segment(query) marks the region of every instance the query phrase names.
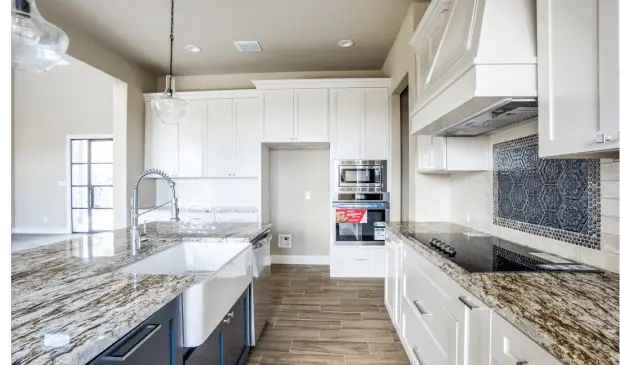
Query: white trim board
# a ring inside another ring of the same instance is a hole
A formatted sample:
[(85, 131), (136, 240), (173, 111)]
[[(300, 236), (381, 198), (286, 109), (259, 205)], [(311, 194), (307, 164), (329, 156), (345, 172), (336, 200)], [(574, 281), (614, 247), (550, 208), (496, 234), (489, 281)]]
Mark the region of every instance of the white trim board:
[(329, 265), (330, 261), (329, 256), (303, 255), (271, 255), (271, 263), (274, 264), (304, 265)]
[(11, 227), (11, 233), (22, 234), (71, 234), (71, 231), (64, 228), (54, 227), (56, 228), (38, 227)]

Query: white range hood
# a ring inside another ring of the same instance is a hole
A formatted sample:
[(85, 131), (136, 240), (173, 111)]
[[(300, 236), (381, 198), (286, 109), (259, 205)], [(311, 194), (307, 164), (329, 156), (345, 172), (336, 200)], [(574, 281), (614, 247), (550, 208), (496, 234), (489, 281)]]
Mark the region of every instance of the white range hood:
[(476, 136), (532, 119), (537, 117), (536, 0), (432, 0), (410, 42), (415, 49), (416, 71), (415, 98), (410, 116), (411, 134), (420, 135)]

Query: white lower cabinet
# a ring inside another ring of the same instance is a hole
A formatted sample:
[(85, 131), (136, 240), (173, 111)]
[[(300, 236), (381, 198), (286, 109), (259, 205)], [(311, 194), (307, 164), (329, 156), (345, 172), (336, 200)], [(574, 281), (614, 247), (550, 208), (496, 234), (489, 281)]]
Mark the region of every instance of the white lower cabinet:
[(493, 364), (502, 365), (561, 365), (561, 363), (541, 347), (534, 343), (524, 334), (497, 314), (493, 313), (491, 321), (492, 330), (491, 353)]
[(332, 245), (330, 255), (330, 271), (331, 277), (359, 277), (357, 278), (369, 277), (384, 278), (386, 269), (385, 246), (344, 246)]
[[(402, 255), (400, 269), (395, 261), (396, 256), (394, 248), (398, 246), (389, 230), (386, 234), (386, 307), (397, 329), (406, 352), (413, 365), (560, 365), (561, 363), (550, 354), (472, 295), (437, 267), (406, 244), (400, 244)], [(393, 269), (401, 271), (393, 277), (402, 276), (402, 291), (400, 295), (400, 307), (396, 311), (397, 303), (390, 295), (398, 286), (391, 277)], [(393, 314), (401, 311), (397, 320)]]
[(384, 301), (387, 310), (398, 333), (400, 331), (401, 319), (401, 304), (402, 282), (402, 272), (401, 259), (402, 241), (395, 239), (391, 233), (386, 233), (385, 246), (386, 268), (384, 290)]

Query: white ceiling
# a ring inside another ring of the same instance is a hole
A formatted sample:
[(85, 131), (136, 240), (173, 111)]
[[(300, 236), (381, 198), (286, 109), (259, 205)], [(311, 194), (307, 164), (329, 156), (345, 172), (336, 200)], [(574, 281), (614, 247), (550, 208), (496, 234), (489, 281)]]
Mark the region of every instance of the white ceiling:
[[(402, 23), (412, 0), (176, 0), (175, 5), (175, 31), (174, 74), (181, 75), (305, 71), (377, 70), (381, 68)], [(166, 75), (168, 66), (170, 0), (46, 0), (38, 3), (45, 16), (45, 8), (53, 7), (76, 23), (94, 38), (158, 75)], [(264, 50), (260, 53), (238, 53), (232, 43), (239, 40), (258, 40)], [(342, 39), (353, 39), (356, 43), (354, 47), (347, 49), (339, 48), (336, 43)], [(184, 48), (189, 43), (203, 48), (201, 53), (189, 53)]]

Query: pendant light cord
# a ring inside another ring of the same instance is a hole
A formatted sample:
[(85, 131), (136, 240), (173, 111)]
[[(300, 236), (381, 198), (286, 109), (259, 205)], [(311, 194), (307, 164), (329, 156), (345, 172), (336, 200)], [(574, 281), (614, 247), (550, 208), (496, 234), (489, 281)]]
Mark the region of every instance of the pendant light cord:
[(173, 56), (173, 52), (174, 32), (174, 0), (171, 0), (171, 19), (170, 40), (170, 60), (169, 71), (169, 75), (173, 76), (172, 70)]

